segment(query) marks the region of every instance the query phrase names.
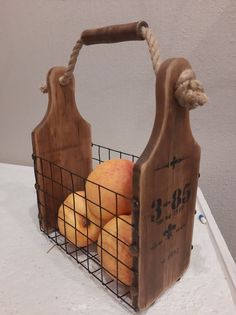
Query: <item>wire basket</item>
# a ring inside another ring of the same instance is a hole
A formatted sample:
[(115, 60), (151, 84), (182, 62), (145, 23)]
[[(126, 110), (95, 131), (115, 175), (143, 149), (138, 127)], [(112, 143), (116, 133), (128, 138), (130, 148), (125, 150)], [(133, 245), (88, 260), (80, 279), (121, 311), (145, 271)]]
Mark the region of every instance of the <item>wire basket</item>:
[[(119, 276), (119, 270), (126, 267), (131, 273), (134, 271), (131, 266), (127, 266), (124, 262), (120, 260), (118, 251), (119, 243), (122, 243), (125, 247), (129, 248), (131, 244), (127, 244), (123, 239), (119, 238), (119, 229), (118, 220), (122, 220), (117, 213), (117, 201), (116, 204), (116, 213), (115, 215), (117, 235), (105, 229), (102, 223), (102, 212), (106, 211), (113, 214), (109, 209), (102, 208), (101, 203), (96, 205), (100, 208), (101, 214), (101, 223), (93, 221), (91, 223), (95, 225), (100, 229), (109, 234), (116, 241), (116, 255), (107, 249), (103, 247), (103, 242), (101, 238), (101, 245), (89, 237), (88, 225), (86, 233), (77, 226), (75, 202), (75, 197), (79, 196), (85, 199), (85, 206), (88, 202), (94, 202), (86, 197), (86, 183), (87, 179), (41, 157), (33, 155), (36, 182), (35, 186), (37, 193), (37, 198), (39, 213), (40, 229), (59, 247), (64, 251), (114, 294), (130, 307), (134, 309), (130, 297), (130, 291), (126, 284), (122, 282)], [(60, 204), (60, 200), (57, 200), (57, 195), (53, 191), (61, 189), (61, 195), (67, 196), (72, 194), (73, 198), (73, 205), (63, 202), (62, 207), (70, 210), (75, 218), (73, 224), (65, 219), (65, 211), (61, 217), (58, 215), (58, 220), (63, 222), (65, 233), (61, 234), (58, 228), (50, 229), (42, 223), (42, 217), (47, 220), (51, 212), (50, 205)], [(93, 168), (105, 161), (112, 159), (125, 159), (133, 162), (137, 161), (138, 157), (134, 155), (95, 144), (92, 144), (93, 158)], [(111, 273), (103, 264), (103, 251), (115, 261), (115, 272)], [(96, 183), (91, 182), (97, 186), (99, 192), (102, 190), (109, 190), (110, 193), (113, 194), (116, 201), (121, 197), (133, 202), (133, 200)], [(75, 190), (74, 183), (78, 178), (83, 181), (84, 185), (85, 196), (82, 196)], [(76, 246), (78, 234), (87, 239), (87, 244), (82, 247)], [(68, 241), (66, 232), (69, 225), (70, 233), (73, 231), (75, 236), (73, 242)], [(71, 179), (70, 183), (64, 183), (63, 179), (65, 176)], [(55, 168), (60, 175), (58, 178), (54, 178)], [(124, 220), (131, 230), (134, 228), (132, 224)], [(98, 259), (97, 247), (100, 247), (101, 257)], [(86, 205), (86, 213), (84, 220), (88, 219), (87, 213), (88, 209)], [(43, 188), (47, 186), (52, 188), (46, 190)], [(101, 200), (100, 192), (99, 194), (99, 200)], [(51, 172), (44, 171), (49, 169)], [(122, 265), (121, 269), (118, 265)]]

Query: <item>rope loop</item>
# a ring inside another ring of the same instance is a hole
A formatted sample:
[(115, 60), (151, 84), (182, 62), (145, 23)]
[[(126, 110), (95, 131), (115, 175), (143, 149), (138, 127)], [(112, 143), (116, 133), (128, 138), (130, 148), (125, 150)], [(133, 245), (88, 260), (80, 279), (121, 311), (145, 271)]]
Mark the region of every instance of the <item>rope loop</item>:
[[(203, 105), (207, 102), (208, 99), (206, 95), (203, 87), (200, 81), (196, 80), (194, 72), (190, 69), (185, 69), (181, 74), (177, 81), (175, 91), (174, 93), (179, 105), (185, 108), (190, 110)], [(151, 29), (152, 28), (142, 27), (141, 31), (143, 37), (147, 42), (152, 62), (152, 64), (155, 74), (157, 74), (161, 63), (160, 60), (160, 55), (158, 43)]]
[[(194, 72), (190, 69), (185, 69), (181, 74), (177, 81), (175, 91), (174, 93), (179, 105), (185, 108), (190, 110), (203, 105), (207, 102), (208, 99), (204, 91), (204, 89), (200, 81), (196, 80)], [(151, 28), (143, 26), (141, 29), (142, 37), (146, 40), (148, 47), (152, 63), (152, 66), (155, 74), (157, 74), (161, 63), (160, 56), (159, 46), (157, 41), (153, 33)], [(69, 62), (65, 72), (59, 79), (60, 85), (64, 86), (68, 84), (72, 77), (79, 53), (83, 46), (83, 42), (80, 38), (74, 47), (70, 56)], [(45, 85), (40, 88), (43, 93), (47, 93), (47, 86)]]

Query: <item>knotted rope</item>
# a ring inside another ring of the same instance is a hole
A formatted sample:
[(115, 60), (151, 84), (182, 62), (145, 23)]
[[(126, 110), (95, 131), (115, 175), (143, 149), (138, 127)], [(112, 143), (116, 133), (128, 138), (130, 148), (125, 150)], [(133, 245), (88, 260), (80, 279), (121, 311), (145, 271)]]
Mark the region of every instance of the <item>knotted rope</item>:
[(192, 109), (196, 108), (198, 106), (203, 106), (208, 100), (208, 98), (205, 93), (202, 85), (201, 82), (195, 79), (195, 74), (192, 69), (185, 69), (180, 75), (176, 84), (175, 96), (178, 101), (179, 105), (180, 105), (191, 110)]
[[(204, 105), (208, 100), (201, 82), (195, 79), (195, 75), (192, 69), (185, 69), (180, 75), (177, 81), (175, 89), (175, 96), (180, 106), (184, 107), (190, 110), (200, 106)], [(160, 59), (160, 55), (158, 43), (150, 27), (142, 27), (141, 31), (143, 38), (147, 42), (152, 63), (155, 74), (157, 74), (161, 63)], [(79, 39), (74, 47), (70, 56), (69, 62), (65, 72), (59, 79), (60, 84), (64, 86), (68, 84), (72, 77), (79, 53), (82, 47), (83, 47), (83, 43), (81, 39)], [(43, 85), (40, 89), (43, 93), (47, 93), (47, 85)]]
[[(77, 60), (79, 53), (83, 46), (83, 44), (82, 40), (79, 39), (73, 48), (72, 52), (70, 56), (69, 62), (67, 66), (66, 70), (63, 76), (59, 78), (59, 80), (60, 84), (64, 86), (68, 84), (73, 75), (74, 70)], [(40, 89), (42, 93), (46, 93), (48, 92), (47, 85), (45, 84), (41, 86)]]
[[(207, 102), (208, 99), (205, 93), (201, 82), (195, 79), (195, 75), (192, 69), (185, 69), (180, 75), (176, 83), (175, 96), (178, 101), (179, 105), (180, 105), (190, 110), (203, 105)], [(142, 27), (141, 30), (143, 38), (147, 41), (148, 46), (150, 55), (151, 56), (152, 64), (155, 74), (157, 74), (161, 63), (160, 60), (160, 54), (158, 44), (156, 39), (151, 29), (152, 28)]]

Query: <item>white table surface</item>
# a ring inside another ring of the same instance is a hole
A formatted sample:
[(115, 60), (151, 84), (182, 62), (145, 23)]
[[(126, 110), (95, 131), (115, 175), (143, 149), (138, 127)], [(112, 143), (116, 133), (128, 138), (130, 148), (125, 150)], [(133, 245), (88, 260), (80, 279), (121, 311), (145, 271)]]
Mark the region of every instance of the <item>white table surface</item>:
[[(93, 314), (101, 315), (112, 314), (131, 314), (132, 312), (122, 305), (120, 301), (75, 262), (59, 249), (55, 247), (47, 254), (48, 249), (52, 247), (52, 243), (39, 229), (37, 216), (38, 212), (34, 187), (34, 177), (33, 168), (0, 163), (0, 298), (0, 314), (42, 315)], [(195, 314), (199, 315), (210, 314), (231, 315), (236, 314), (235, 299), (235, 286), (236, 280), (235, 265), (219, 231), (214, 234), (215, 223), (208, 209), (209, 223), (205, 225), (201, 223), (195, 215), (195, 221), (193, 247), (190, 266), (183, 278), (170, 289), (151, 307), (141, 314), (154, 315), (190, 315)], [(198, 203), (198, 210), (202, 210)], [(200, 197), (204, 198), (199, 190)]]

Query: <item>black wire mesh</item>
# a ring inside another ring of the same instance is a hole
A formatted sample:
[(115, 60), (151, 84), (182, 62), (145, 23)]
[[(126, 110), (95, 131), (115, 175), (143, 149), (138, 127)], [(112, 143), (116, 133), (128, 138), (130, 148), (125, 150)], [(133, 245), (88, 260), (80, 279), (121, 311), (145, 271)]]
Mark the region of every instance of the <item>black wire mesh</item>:
[[(63, 250), (109, 290), (130, 307), (134, 308), (131, 302), (129, 286), (121, 275), (132, 275), (134, 270), (132, 268), (132, 262), (126, 263), (124, 257), (119, 257), (121, 252), (118, 250), (122, 247), (125, 252), (129, 252), (130, 242), (125, 241), (123, 237), (119, 235), (119, 227), (126, 225), (126, 229), (130, 230), (130, 238), (132, 238), (132, 223), (118, 216), (118, 204), (121, 197), (132, 203), (132, 199), (113, 191), (106, 187), (102, 186), (90, 181), (90, 184), (95, 185), (98, 190), (99, 201), (95, 202), (87, 197), (86, 185), (87, 179), (39, 156), (33, 155), (35, 176), (36, 180), (37, 201), (38, 203), (40, 228), (55, 244)], [(93, 168), (98, 164), (111, 159), (125, 159), (134, 162), (139, 158), (137, 156), (92, 143), (93, 161)], [(114, 195), (115, 205), (115, 213), (109, 209), (103, 208), (101, 200), (101, 191), (106, 191)], [(112, 232), (105, 228), (102, 220), (104, 213), (108, 213), (115, 221), (115, 231)], [(89, 213), (88, 203), (91, 203), (98, 207), (100, 212), (100, 220), (93, 219)], [(97, 238), (92, 235), (88, 222), (99, 235), (101, 241), (97, 243)], [(113, 249), (105, 248), (105, 239), (108, 238), (113, 241)], [(75, 190), (75, 183), (82, 183), (84, 194)], [(78, 212), (77, 202), (84, 203), (84, 213)], [(111, 268), (107, 268), (107, 259), (109, 258)], [(58, 226), (52, 226), (51, 222), (58, 222)], [(61, 201), (61, 196), (63, 196), (63, 204)]]

